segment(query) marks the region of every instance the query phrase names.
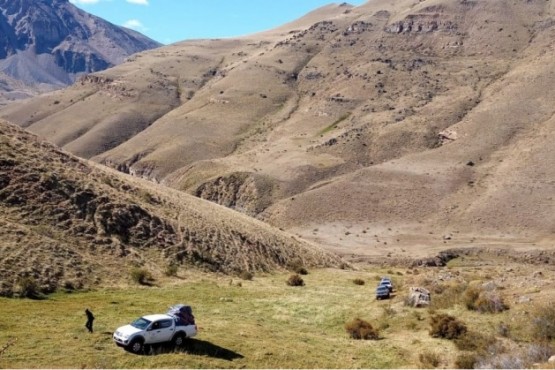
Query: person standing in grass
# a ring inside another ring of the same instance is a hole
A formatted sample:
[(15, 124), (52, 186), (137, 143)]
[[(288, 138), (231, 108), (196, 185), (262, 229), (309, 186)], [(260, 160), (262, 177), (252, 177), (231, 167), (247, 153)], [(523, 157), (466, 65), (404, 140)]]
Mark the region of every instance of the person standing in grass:
[(87, 321), (85, 325), (89, 332), (90, 333), (94, 332), (93, 331), (93, 322), (95, 318), (94, 317), (91, 311), (87, 308), (85, 311), (85, 313), (87, 317)]

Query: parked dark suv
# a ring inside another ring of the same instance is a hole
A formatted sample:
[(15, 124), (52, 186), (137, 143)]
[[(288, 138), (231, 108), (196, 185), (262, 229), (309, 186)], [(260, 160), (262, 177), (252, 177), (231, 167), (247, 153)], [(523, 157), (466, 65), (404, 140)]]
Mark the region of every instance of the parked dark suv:
[(390, 297), (390, 290), (387, 286), (383, 285), (379, 285), (376, 289), (376, 299), (380, 300), (381, 299), (389, 299)]

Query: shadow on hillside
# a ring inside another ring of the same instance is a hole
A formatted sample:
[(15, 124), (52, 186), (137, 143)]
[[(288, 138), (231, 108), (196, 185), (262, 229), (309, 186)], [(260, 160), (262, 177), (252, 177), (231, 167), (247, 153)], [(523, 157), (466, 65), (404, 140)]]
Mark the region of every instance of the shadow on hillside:
[(171, 344), (166, 344), (151, 345), (150, 348), (145, 348), (145, 355), (149, 355), (153, 356), (172, 353), (184, 353), (203, 356), (207, 356), (230, 361), (243, 358), (244, 356), (236, 352), (219, 346), (207, 341), (192, 339), (188, 339), (182, 348), (176, 348)]

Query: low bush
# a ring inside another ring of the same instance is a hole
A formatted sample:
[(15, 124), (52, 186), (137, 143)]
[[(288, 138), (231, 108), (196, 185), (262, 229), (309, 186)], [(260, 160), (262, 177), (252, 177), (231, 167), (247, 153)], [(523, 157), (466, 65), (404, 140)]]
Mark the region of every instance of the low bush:
[(254, 276), (254, 274), (248, 271), (242, 271), (239, 275), (240, 278), (244, 280), (249, 280), (247, 281), (253, 280)]
[(474, 305), (476, 311), (483, 313), (496, 313), (504, 311), (510, 308), (505, 303), (502, 297), (496, 292), (482, 292), (476, 301)]
[(144, 285), (149, 285), (152, 281), (153, 279), (151, 273), (147, 270), (143, 268), (133, 268), (130, 273), (132, 281), (139, 284)]
[(534, 313), (534, 317), (532, 323), (532, 334), (535, 339), (541, 341), (549, 341), (555, 339), (555, 306), (544, 306), (538, 308)]
[(287, 281), (287, 285), (292, 286), (303, 286), (305, 285), (304, 281), (300, 275), (298, 274), (294, 274), (290, 276)]
[(353, 283), (356, 285), (365, 285), (365, 281), (361, 279), (357, 278), (353, 280)]
[(477, 362), (477, 355), (472, 353), (464, 353), (459, 355), (458, 355), (455, 361), (455, 368), (460, 369), (473, 369)]
[(462, 335), (455, 340), (455, 345), (459, 350), (468, 351), (484, 351), (496, 342), (495, 336), (486, 335), (476, 332), (472, 331), (468, 331)]
[(505, 303), (501, 295), (494, 291), (487, 291), (481, 287), (475, 285), (473, 286), (469, 286), (465, 291), (463, 296), (465, 305), (469, 310), (473, 310), (482, 313), (496, 313), (501, 312), (510, 308)]
[(40, 291), (39, 286), (37, 282), (34, 278), (30, 277), (23, 277), (18, 280), (17, 284), (19, 288), (19, 297), (22, 298), (39, 299), (42, 295)]
[(480, 368), (498, 368), (509, 369), (532, 368), (536, 367), (537, 364), (546, 363), (548, 360), (555, 352), (554, 348), (547, 344), (530, 344), (526, 345), (521, 345), (516, 348), (505, 348), (501, 346), (490, 346), (482, 356), (478, 357), (475, 367)]
[(430, 308), (438, 310), (441, 309), (447, 309), (452, 307), (462, 301), (463, 292), (465, 291), (466, 287), (465, 283), (453, 282), (446, 284), (439, 284), (433, 285), (432, 289), (432, 293), (433, 298), (430, 303)]
[(377, 330), (373, 328), (371, 324), (364, 320), (357, 318), (352, 321), (346, 323), (345, 328), (350, 337), (354, 339), (361, 340), (374, 340), (379, 339), (379, 334)]
[(446, 314), (435, 314), (430, 319), (431, 323), (430, 334), (433, 337), (448, 339), (452, 340), (458, 338), (467, 332), (466, 325), (454, 317)]
[(475, 310), (476, 308), (476, 302), (478, 299), (482, 290), (479, 286), (475, 285), (471, 285), (464, 291), (463, 298), (464, 303), (467, 309), (471, 310)]

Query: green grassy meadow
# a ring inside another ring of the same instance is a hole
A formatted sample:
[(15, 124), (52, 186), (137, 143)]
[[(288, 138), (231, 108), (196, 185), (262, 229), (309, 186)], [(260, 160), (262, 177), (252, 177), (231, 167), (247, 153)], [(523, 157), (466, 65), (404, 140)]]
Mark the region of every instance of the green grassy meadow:
[[(18, 340), (0, 356), (0, 367), (5, 368), (398, 368), (419, 366), (419, 354), (430, 350), (440, 358), (441, 366), (451, 367), (458, 352), (451, 341), (433, 338), (428, 334), (430, 310), (404, 307), (402, 293), (390, 300), (375, 301), (374, 290), (380, 275), (391, 275), (379, 269), (360, 271), (327, 269), (311, 271), (304, 277), (305, 287), (290, 287), (285, 284), (289, 273), (258, 275), (251, 281), (191, 272), (180, 274), (180, 278), (157, 283), (160, 287), (125, 287), (77, 293), (56, 293), (44, 300), (0, 299), (0, 349), (13, 338)], [(192, 304), (199, 331), (197, 337), (189, 342), (184, 350), (173, 351), (166, 347), (156, 346), (149, 355), (134, 355), (118, 347), (112, 342), (111, 335), (115, 329), (144, 314), (162, 313), (174, 303)], [(382, 339), (374, 341), (350, 340), (344, 329), (344, 323), (358, 317), (367, 320), (380, 331)], [(482, 331), (495, 330), (495, 323), (507, 319), (508, 313), (487, 316), (467, 312), (463, 307), (455, 306), (448, 312), (464, 317), (469, 325)], [(93, 335), (85, 330), (85, 308), (90, 308), (96, 316)], [(400, 272), (392, 275), (397, 287), (404, 293), (407, 277)], [(364, 279), (365, 285), (353, 284), (355, 278)]]

